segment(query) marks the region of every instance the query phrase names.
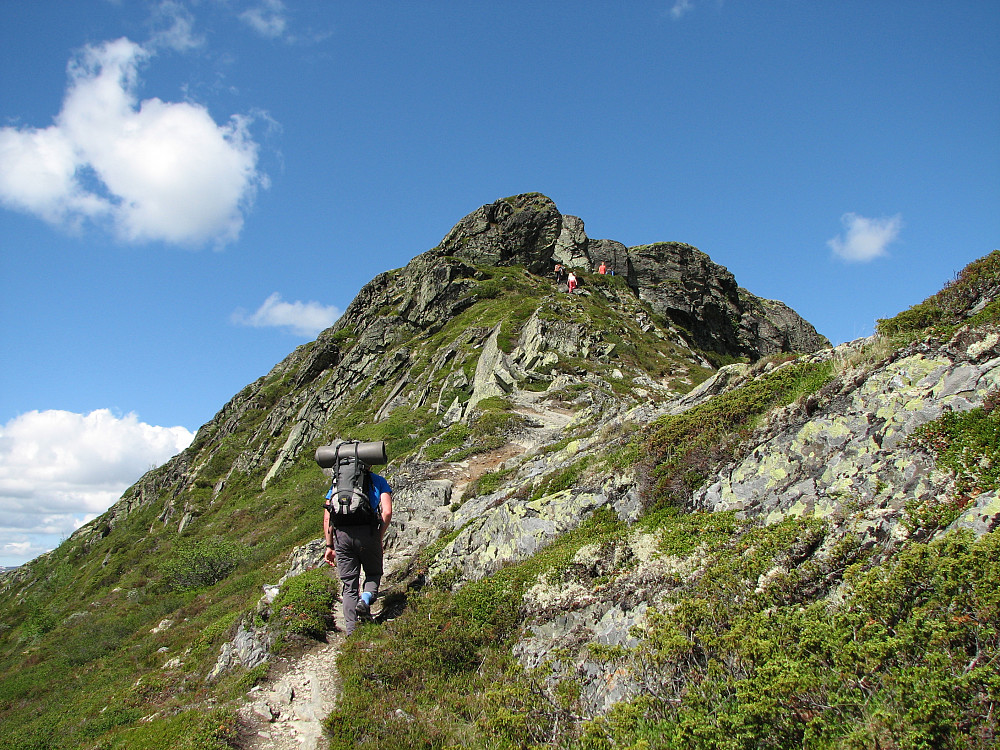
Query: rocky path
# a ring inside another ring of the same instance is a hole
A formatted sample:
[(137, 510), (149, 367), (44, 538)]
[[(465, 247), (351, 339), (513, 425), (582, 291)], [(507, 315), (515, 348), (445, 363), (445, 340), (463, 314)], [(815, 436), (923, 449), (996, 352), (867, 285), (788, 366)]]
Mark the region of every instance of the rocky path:
[(246, 750), (323, 750), (327, 746), (321, 723), (333, 708), (339, 689), (336, 661), (344, 636), (342, 630), (327, 632), (327, 643), (319, 643), (302, 654), (289, 659), (279, 658), (272, 669), (273, 679), (252, 689), (239, 711), (245, 731), (242, 747)]

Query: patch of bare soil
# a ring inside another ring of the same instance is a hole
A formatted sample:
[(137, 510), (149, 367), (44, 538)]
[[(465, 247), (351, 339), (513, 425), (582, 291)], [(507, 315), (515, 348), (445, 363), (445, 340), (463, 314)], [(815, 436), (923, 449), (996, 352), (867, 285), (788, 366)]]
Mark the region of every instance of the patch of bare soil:
[[(340, 693), (337, 659), (345, 639), (342, 609), (339, 601), (335, 613), (335, 630), (326, 632), (326, 643), (315, 643), (301, 650), (273, 660), (267, 682), (250, 690), (238, 711), (242, 730), (241, 750), (326, 750), (328, 744), (321, 723), (334, 708)], [(381, 593), (373, 611), (374, 621), (379, 624), (391, 621), (401, 614), (406, 605), (406, 594), (387, 589)]]
[(324, 750), (327, 746), (321, 722), (333, 710), (339, 691), (339, 685), (336, 662), (344, 638), (343, 631), (327, 632), (327, 642), (317, 644), (303, 653), (294, 657), (276, 659), (268, 682), (251, 689), (239, 713), (244, 732), (242, 747), (246, 750)]

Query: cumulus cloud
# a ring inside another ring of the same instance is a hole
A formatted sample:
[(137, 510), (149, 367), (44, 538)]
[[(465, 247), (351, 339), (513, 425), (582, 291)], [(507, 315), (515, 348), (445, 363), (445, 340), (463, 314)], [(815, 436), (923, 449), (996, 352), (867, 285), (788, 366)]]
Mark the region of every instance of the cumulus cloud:
[(854, 213), (846, 213), (840, 218), (845, 231), (840, 235), (830, 239), (827, 244), (836, 255), (850, 262), (867, 262), (887, 254), (887, 249), (890, 244), (897, 240), (903, 224), (901, 216), (897, 215), (891, 217), (867, 218)]
[(279, 293), (275, 292), (269, 296), (259, 308), (251, 314), (243, 310), (238, 310), (232, 314), (232, 319), (236, 324), (258, 327), (277, 327), (286, 328), (296, 335), (307, 337), (314, 337), (321, 331), (331, 326), (341, 316), (341, 311), (334, 306), (324, 306), (317, 302), (304, 303), (299, 301), (290, 303), (283, 301)]
[[(151, 50), (124, 38), (85, 48), (68, 66), (69, 83), (60, 112), (50, 128), (0, 128), (0, 201), (8, 207), (33, 214), (53, 224), (76, 229), (87, 221), (109, 224), (118, 237), (129, 242), (161, 241), (183, 245), (224, 244), (238, 237), (243, 224), (243, 213), (267, 178), (257, 169), (258, 147), (249, 134), (250, 118), (237, 115), (219, 126), (204, 107), (186, 102), (165, 102), (155, 97), (139, 102), (136, 95), (140, 67), (152, 56)], [(182, 48), (196, 43), (183, 15), (174, 14), (172, 25), (159, 38), (159, 44)]]
[(273, 39), (282, 37), (285, 33), (287, 28), (286, 9), (282, 0), (261, 0), (258, 4), (242, 13), (239, 18), (256, 32), (262, 36)]
[(159, 427), (140, 422), (134, 413), (118, 418), (105, 408), (85, 415), (60, 410), (32, 411), (14, 418), (0, 428), (0, 565), (18, 564), (54, 547), (58, 542), (111, 506), (147, 470), (159, 465), (188, 446), (195, 435), (184, 427)]

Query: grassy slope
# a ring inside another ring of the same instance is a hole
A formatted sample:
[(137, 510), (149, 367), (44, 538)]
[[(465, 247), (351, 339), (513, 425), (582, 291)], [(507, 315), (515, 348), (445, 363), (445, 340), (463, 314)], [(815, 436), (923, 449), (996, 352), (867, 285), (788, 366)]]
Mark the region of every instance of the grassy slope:
[[(294, 372), (278, 371), (247, 389), (255, 397), (236, 427), (203, 429), (191, 451), (190, 465), (198, 467), (193, 483), (178, 496), (169, 484), (155, 501), (142, 506), (88, 548), (76, 537), (30, 565), (28, 581), (12, 585), (0, 594), (0, 744), (4, 748), (89, 747), (225, 747), (233, 718), (212, 710), (209, 701), (226, 702), (260, 675), (235, 674), (212, 686), (204, 681), (224, 641), (232, 637), (240, 618), (253, 609), (263, 586), (281, 577), (289, 549), (319, 536), (317, 506), (326, 482), (306, 450), (295, 465), (261, 491), (260, 480), (286, 435), (282, 434), (264, 446), (265, 461), (246, 475), (229, 471), (243, 450), (260, 448), (251, 440), (274, 406), (295, 396), (290, 386)], [(616, 288), (589, 298), (563, 298), (552, 294), (551, 284), (516, 268), (483, 268), (476, 304), (439, 330), (405, 343), (410, 357), (409, 378), (440, 390), (446, 371), (431, 373), (429, 365), (444, 347), (458, 346), (458, 363), (471, 377), (479, 349), (464, 337), (471, 328), (487, 329), (502, 322), (501, 345), (509, 348), (526, 319), (540, 306), (542, 315), (588, 319), (619, 345), (615, 366), (661, 374), (668, 368), (673, 346), (614, 313)], [(362, 403), (346, 403), (336, 410), (325, 434), (350, 434), (364, 440), (388, 440), (391, 455), (398, 460), (445, 435), (437, 417), (429, 407), (400, 407), (379, 423), (371, 423), (372, 410), (382, 403), (389, 385), (374, 387)], [(453, 441), (459, 458), (490, 447), (499, 425), (474, 427)], [(184, 573), (228, 555), (221, 579), (184, 584)], [(167, 526), (158, 518), (166, 503), (201, 515), (178, 535), (179, 512)], [(606, 370), (582, 359), (562, 364), (568, 370)], [(467, 394), (458, 390), (444, 394), (444, 403)], [(220, 494), (213, 498), (213, 488), (228, 475)], [(173, 623), (152, 634), (164, 619)]]
[[(729, 517), (682, 513), (683, 495), (722, 457), (713, 446), (738, 450), (738, 434), (764, 411), (818, 386), (828, 374), (793, 366), (684, 418), (662, 420), (610, 452), (604, 471), (640, 462), (656, 501), (641, 527), (660, 536), (664, 553), (690, 556), (695, 541), (713, 549), (703, 575), (678, 589), (675, 608), (654, 621), (638, 648), (653, 674), (670, 676), (602, 720), (580, 724), (571, 680), (557, 688), (555, 701), (539, 688), (545, 675), (525, 674), (508, 655), (520, 618), (521, 593), (541, 572), (562, 570), (583, 544), (613, 545), (630, 530), (603, 513), (530, 560), (453, 593), (434, 591), (411, 598), (406, 614), (389, 627), (367, 630), (344, 651), (344, 704), (328, 721), (335, 746), (416, 747), (525, 747), (544, 742), (592, 747), (871, 747), (987, 747), (996, 721), (998, 551), (995, 532), (978, 542), (962, 537), (934, 545), (914, 545), (892, 565), (869, 570), (863, 553), (847, 544), (831, 559), (839, 570), (801, 566), (758, 593), (758, 575), (787, 559), (787, 549), (822, 538), (824, 529), (808, 519), (763, 530), (742, 527)], [(0, 747), (15, 747), (227, 748), (234, 732), (232, 713), (214, 707), (242, 693), (261, 673), (236, 673), (211, 686), (203, 679), (242, 615), (253, 608), (262, 585), (279, 579), (288, 549), (318, 536), (315, 502), (325, 483), (307, 455), (261, 491), (263, 468), (231, 478), (213, 503), (212, 488), (254, 431), (248, 422), (181, 498), (203, 513), (182, 537), (157, 520), (166, 496), (138, 511), (87, 551), (72, 540), (32, 566), (31, 581), (0, 593)], [(442, 329), (408, 343), (414, 379), (444, 346), (457, 345), (460, 365), (471, 375), (477, 353), (462, 333), (505, 321), (504, 347), (539, 304), (543, 315), (586, 317), (618, 339), (618, 367), (663, 373), (670, 368), (670, 346), (633, 326), (603, 294), (588, 298), (553, 298), (547, 285), (515, 269), (485, 269), (481, 300)], [(446, 434), (430, 409), (401, 408), (378, 424), (365, 424), (384, 397), (384, 387), (374, 389), (366, 402), (339, 409), (328, 434), (353, 426), (361, 439), (388, 439), (393, 456), (412, 454), (430, 441), (451, 440), (457, 453), (485, 436)], [(218, 538), (246, 546), (236, 568), (215, 583), (181, 591), (169, 572), (183, 546)], [(953, 284), (950, 300), (971, 298), (996, 279), (994, 253)], [(833, 584), (846, 578), (855, 594), (833, 618), (821, 599)], [(922, 313), (879, 330), (913, 336), (925, 321)], [(261, 384), (275, 404), (288, 387), (286, 378)], [(596, 367), (583, 359), (560, 365), (580, 373)], [(933, 321), (956, 323), (964, 317), (953, 309)], [(263, 408), (245, 417), (257, 425), (267, 416)], [(956, 302), (936, 300), (936, 310), (962, 307)], [(430, 387), (440, 387), (445, 373), (435, 373)], [(164, 619), (174, 624), (152, 634)]]

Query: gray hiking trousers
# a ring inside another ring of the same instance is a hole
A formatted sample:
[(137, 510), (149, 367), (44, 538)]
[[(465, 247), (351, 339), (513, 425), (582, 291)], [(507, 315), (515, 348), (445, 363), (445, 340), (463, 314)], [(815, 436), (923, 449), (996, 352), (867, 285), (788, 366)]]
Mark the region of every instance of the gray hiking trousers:
[(357, 624), (357, 616), (356, 611), (360, 594), (360, 573), (364, 570), (365, 579), (363, 591), (371, 592), (373, 603), (377, 595), (383, 571), (383, 556), (381, 547), (379, 526), (366, 525), (335, 527), (334, 547), (336, 554), (338, 575), (342, 583), (343, 611), (346, 631), (348, 635), (354, 630)]

